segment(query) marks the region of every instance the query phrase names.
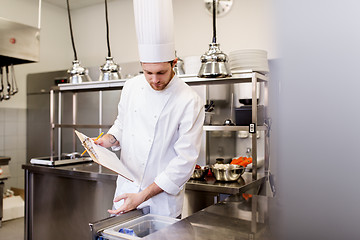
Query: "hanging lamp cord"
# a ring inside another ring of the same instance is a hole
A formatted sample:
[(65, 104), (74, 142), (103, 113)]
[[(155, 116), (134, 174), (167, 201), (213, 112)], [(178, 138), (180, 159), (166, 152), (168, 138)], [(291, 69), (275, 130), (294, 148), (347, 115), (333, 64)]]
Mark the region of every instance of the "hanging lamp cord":
[(213, 0), (213, 43), (216, 43), (216, 0)]
[(71, 37), (72, 45), (74, 53), (74, 60), (77, 61), (77, 54), (74, 41), (72, 26), (71, 18), (70, 13), (69, 0), (67, 0), (67, 8), (68, 14), (69, 24)]
[(109, 57), (111, 57), (110, 43), (109, 36), (109, 28), (108, 15), (107, 0), (105, 0), (105, 9), (106, 23), (107, 39), (108, 56)]

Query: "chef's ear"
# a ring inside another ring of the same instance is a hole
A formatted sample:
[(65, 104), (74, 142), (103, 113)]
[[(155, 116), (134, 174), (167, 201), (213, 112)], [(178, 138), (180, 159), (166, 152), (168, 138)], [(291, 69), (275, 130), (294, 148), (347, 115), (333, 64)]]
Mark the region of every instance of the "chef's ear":
[(172, 62), (171, 60), (172, 64), (172, 67), (176, 67), (175, 66), (178, 60), (177, 56)]

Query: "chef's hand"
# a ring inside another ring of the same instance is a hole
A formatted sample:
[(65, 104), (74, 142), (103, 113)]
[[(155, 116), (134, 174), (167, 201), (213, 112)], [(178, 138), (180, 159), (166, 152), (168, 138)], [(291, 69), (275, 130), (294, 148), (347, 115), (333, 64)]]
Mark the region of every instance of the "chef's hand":
[(145, 201), (146, 198), (145, 197), (142, 191), (138, 193), (126, 193), (116, 197), (114, 200), (114, 202), (118, 202), (119, 201), (124, 200), (124, 202), (122, 206), (115, 210), (109, 210), (107, 211), (111, 214), (118, 214), (127, 212), (137, 208), (141, 203)]
[(96, 144), (104, 147), (107, 148), (114, 146), (119, 146), (119, 143), (113, 135), (109, 134), (106, 134), (99, 139), (93, 142)]
[(117, 196), (114, 200), (114, 202), (117, 202), (121, 200), (125, 200), (122, 206), (115, 210), (109, 210), (107, 211), (111, 214), (118, 214), (130, 211), (136, 208), (142, 203), (146, 201), (152, 197), (164, 191), (155, 183), (152, 183), (152, 184), (142, 191), (138, 193), (127, 193)]

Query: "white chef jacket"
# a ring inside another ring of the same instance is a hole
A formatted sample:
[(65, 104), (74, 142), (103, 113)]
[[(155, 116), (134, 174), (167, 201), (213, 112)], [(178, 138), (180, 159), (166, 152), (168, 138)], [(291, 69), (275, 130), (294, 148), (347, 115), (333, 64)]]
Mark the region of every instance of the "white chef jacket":
[[(202, 128), (205, 114), (203, 101), (192, 88), (175, 75), (164, 90), (159, 91), (153, 90), (142, 74), (126, 81), (118, 107), (118, 116), (108, 133), (113, 135), (120, 142), (121, 154), (120, 159), (136, 180), (132, 182), (118, 175), (115, 197), (124, 193), (138, 193), (154, 182), (164, 191), (141, 204), (138, 208), (150, 205), (150, 213), (167, 216), (175, 217), (181, 214), (184, 195), (184, 186), (191, 175), (198, 157), (201, 145)], [(116, 209), (122, 205), (123, 201), (113, 204)]]

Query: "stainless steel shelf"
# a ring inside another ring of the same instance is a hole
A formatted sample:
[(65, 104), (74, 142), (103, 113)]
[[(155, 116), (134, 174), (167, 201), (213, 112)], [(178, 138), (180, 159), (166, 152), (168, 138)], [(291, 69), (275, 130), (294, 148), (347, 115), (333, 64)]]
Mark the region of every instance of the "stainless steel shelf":
[[(258, 82), (264, 82), (268, 81), (268, 77), (263, 74), (258, 72), (254, 72), (251, 70), (243, 70), (239, 71), (234, 71), (232, 77), (222, 78), (200, 78), (195, 75), (180, 75), (179, 77), (183, 79), (188, 85), (218, 84), (241, 83), (248, 82), (252, 82), (252, 78), (256, 78)], [(60, 84), (52, 89), (55, 91), (94, 91), (101, 90), (122, 89), (125, 83), (129, 79), (120, 79), (122, 80), (102, 81), (97, 81), (87, 82), (76, 84), (67, 83), (65, 84)]]
[(95, 124), (52, 124), (52, 128), (109, 128), (113, 125), (111, 125)]
[[(203, 128), (204, 131), (249, 131), (249, 126), (224, 126), (208, 125), (204, 125)], [(267, 129), (266, 126), (257, 126), (257, 131), (265, 131)]]

